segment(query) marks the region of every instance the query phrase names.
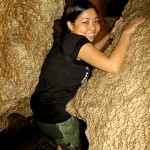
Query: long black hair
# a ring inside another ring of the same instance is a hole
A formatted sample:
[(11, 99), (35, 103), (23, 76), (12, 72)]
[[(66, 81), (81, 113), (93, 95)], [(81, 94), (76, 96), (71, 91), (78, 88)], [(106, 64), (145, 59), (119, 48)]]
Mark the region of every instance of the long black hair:
[(98, 13), (97, 9), (94, 5), (94, 4), (87, 0), (75, 0), (66, 8), (65, 9), (65, 10), (61, 18), (60, 23), (62, 34), (62, 35), (71, 31), (68, 29), (67, 22), (69, 21), (73, 23), (75, 22), (75, 21), (81, 13), (90, 8), (94, 8), (97, 13)]

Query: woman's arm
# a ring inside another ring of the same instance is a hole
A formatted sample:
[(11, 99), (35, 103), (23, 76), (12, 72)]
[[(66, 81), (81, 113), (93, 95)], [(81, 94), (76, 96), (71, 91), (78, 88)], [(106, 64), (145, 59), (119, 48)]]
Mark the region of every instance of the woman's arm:
[(88, 43), (81, 47), (80, 52), (79, 50), (78, 58), (88, 63), (94, 67), (111, 73), (117, 73), (119, 70), (122, 64), (129, 44), (130, 35), (134, 32), (138, 25), (142, 23), (145, 20), (143, 19), (136, 19), (132, 21), (131, 21), (123, 30), (120, 38), (116, 46), (112, 52), (109, 56), (106, 55), (100, 51), (93, 45), (90, 43)]
[(99, 50), (101, 50), (105, 45), (110, 38), (110, 34), (109, 36), (110, 33), (109, 33), (105, 35), (101, 40), (94, 44), (95, 47)]

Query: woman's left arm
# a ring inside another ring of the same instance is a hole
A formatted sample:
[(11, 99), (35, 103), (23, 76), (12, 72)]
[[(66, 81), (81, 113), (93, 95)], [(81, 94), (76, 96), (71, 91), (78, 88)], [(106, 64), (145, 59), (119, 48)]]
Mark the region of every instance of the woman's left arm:
[(110, 33), (109, 33), (105, 35), (101, 40), (94, 44), (95, 47), (99, 50), (100, 50), (104, 47), (106, 43), (110, 38)]

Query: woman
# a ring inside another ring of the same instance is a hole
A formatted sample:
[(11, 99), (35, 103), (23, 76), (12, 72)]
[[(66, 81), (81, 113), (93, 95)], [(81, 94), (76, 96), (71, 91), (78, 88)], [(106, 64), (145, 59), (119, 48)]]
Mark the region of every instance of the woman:
[(124, 59), (127, 49), (129, 42), (130, 35), (131, 35), (139, 24), (143, 22), (143, 19), (137, 19), (128, 24), (123, 30), (118, 43), (111, 54), (107, 56), (100, 51), (108, 40), (112, 37), (110, 36), (115, 33), (117, 27), (122, 23), (123, 19), (121, 18), (117, 21), (110, 33), (106, 35), (103, 39), (98, 42), (93, 44), (94, 39), (100, 30), (100, 26), (96, 8), (91, 2), (87, 1), (76, 0), (67, 7), (62, 16), (61, 21), (62, 35), (60, 39), (55, 42), (52, 49), (48, 55), (42, 68), (38, 84), (34, 93), (31, 99), (31, 106), (36, 125), (44, 134), (53, 139), (56, 144), (58, 145), (57, 149), (70, 150), (79, 150), (79, 143), (80, 137), (78, 120), (75, 118), (70, 116), (65, 110), (66, 105), (70, 99), (72, 99), (76, 93), (79, 87), (89, 79), (91, 73), (92, 67), (93, 67), (112, 73), (117, 73)]

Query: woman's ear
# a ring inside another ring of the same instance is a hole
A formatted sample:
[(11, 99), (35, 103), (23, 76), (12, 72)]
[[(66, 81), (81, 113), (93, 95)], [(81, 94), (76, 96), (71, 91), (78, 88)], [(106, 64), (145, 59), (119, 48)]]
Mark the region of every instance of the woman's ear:
[(69, 21), (67, 21), (67, 25), (70, 31), (72, 32), (73, 30), (73, 23)]

